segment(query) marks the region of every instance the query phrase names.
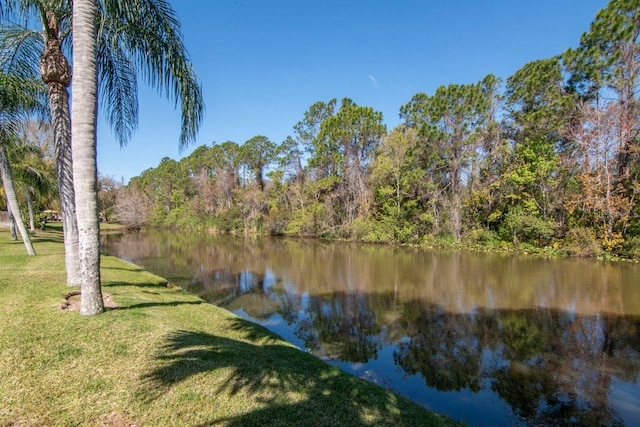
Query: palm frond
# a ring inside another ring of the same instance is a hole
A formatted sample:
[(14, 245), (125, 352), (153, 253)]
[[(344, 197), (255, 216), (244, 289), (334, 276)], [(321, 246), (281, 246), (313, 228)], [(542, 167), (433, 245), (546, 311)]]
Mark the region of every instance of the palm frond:
[[(41, 120), (45, 121), (49, 120), (48, 101), (48, 95), (46, 87), (40, 78), (39, 59), (44, 45), (44, 41), (41, 33), (17, 25), (10, 24), (0, 27), (0, 72), (5, 80), (11, 87), (6, 87), (5, 96), (9, 97), (11, 89), (19, 86), (18, 92), (22, 90), (23, 94), (13, 93), (13, 101), (17, 102), (16, 107), (27, 115), (34, 115)], [(4, 102), (9, 102), (10, 98), (5, 98)]]
[(108, 112), (108, 121), (121, 145), (125, 145), (130, 139), (137, 126), (138, 118), (138, 94), (137, 75), (134, 64), (130, 60), (118, 35), (118, 23), (113, 21), (109, 16), (103, 14), (98, 33), (98, 62), (101, 106)]
[[(179, 21), (174, 11), (167, 0), (99, 0), (98, 5), (98, 60), (101, 107), (107, 112), (108, 121), (120, 143), (127, 144), (138, 124), (138, 74), (151, 86), (181, 109), (182, 118), (181, 122), (180, 149), (184, 147), (195, 138), (203, 118), (204, 108), (201, 85), (192, 67), (184, 45)], [(71, 0), (1, 0), (3, 25), (0, 30), (0, 71), (34, 79), (39, 77), (39, 57), (43, 50), (44, 34), (24, 28), (26, 24), (45, 20), (46, 10), (54, 13), (60, 27), (63, 50), (71, 59)], [(19, 25), (6, 21), (9, 16), (20, 18), (25, 25)]]
[(28, 117), (34, 114), (43, 114), (47, 107), (43, 103), (46, 91), (42, 82), (38, 79), (28, 79), (13, 75), (0, 72), (0, 125), (5, 133), (16, 136), (27, 122)]
[(192, 67), (183, 41), (180, 24), (174, 11), (166, 0), (132, 0), (125, 2), (113, 0), (103, 0), (104, 11), (120, 24), (115, 33), (126, 49), (132, 56), (132, 61), (138, 65), (138, 70), (143, 78), (162, 95), (167, 96), (176, 106), (180, 104), (182, 116), (181, 133), (179, 143), (182, 149), (195, 138), (203, 117), (204, 105), (200, 83)]
[(21, 21), (26, 23), (35, 20), (41, 21), (41, 13), (45, 8), (54, 9), (62, 8), (65, 1), (33, 0), (3, 0), (4, 8), (0, 17), (4, 22), (14, 21), (13, 22)]
[(14, 179), (23, 183), (42, 194), (54, 193), (56, 186), (56, 181), (52, 172), (45, 167), (37, 156), (31, 156), (30, 158), (24, 159), (20, 164), (13, 164), (13, 171)]
[(22, 78), (30, 78), (34, 79), (40, 76), (38, 67), (40, 55), (43, 50), (44, 42), (41, 33), (24, 27), (13, 24), (0, 27), (0, 70), (6, 74), (12, 74)]
[(0, 3), (0, 20), (4, 21), (5, 20), (14, 15), (23, 9), (24, 5), (22, 1), (18, 0), (5, 0)]
[(44, 161), (42, 150), (37, 146), (26, 142), (16, 136), (10, 136), (5, 141), (5, 145), (7, 159), (11, 165), (14, 181), (24, 184), (42, 194), (49, 194), (55, 191), (56, 184), (55, 179), (55, 173), (48, 164)]

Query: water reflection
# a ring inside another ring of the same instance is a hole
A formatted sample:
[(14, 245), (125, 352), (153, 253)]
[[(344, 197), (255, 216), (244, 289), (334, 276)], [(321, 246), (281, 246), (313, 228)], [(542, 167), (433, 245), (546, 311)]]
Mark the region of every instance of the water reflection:
[(640, 421), (640, 268), (634, 265), (603, 263), (587, 260), (546, 260), (456, 252), (444, 253), (405, 248), (328, 243), (315, 240), (198, 238), (166, 233), (107, 236), (103, 244), (108, 251), (133, 261), (216, 304), (262, 324), (302, 348), (346, 370), (396, 390), (426, 406), (474, 425), (534, 424), (539, 425), (632, 425)]

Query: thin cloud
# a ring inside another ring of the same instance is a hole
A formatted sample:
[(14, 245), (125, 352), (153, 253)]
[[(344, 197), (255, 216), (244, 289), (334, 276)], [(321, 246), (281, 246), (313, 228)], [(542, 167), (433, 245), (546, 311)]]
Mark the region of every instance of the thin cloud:
[(376, 78), (372, 75), (368, 75), (368, 77), (371, 81), (377, 90), (378, 86), (378, 83)]

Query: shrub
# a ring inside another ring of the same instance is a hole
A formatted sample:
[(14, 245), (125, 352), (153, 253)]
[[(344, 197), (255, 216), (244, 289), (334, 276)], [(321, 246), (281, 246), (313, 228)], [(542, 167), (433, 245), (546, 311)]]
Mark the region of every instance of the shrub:
[(622, 255), (631, 258), (636, 259), (640, 259), (640, 236), (632, 236), (625, 239), (622, 249)]
[(221, 211), (217, 216), (216, 221), (218, 229), (225, 233), (229, 233), (238, 231), (242, 229), (242, 222), (240, 213), (240, 209), (236, 206), (233, 206), (232, 208)]
[(505, 219), (500, 229), (500, 234), (503, 239), (507, 240), (511, 240), (515, 243), (521, 242), (543, 246), (547, 245), (551, 240), (555, 232), (553, 224), (543, 219), (525, 212), (521, 208), (517, 208), (510, 211), (506, 214)]
[(590, 228), (580, 227), (572, 228), (566, 235), (564, 243), (564, 248), (569, 255), (580, 257), (588, 257), (597, 256), (602, 253), (602, 248), (597, 238), (594, 230)]
[(470, 230), (465, 234), (463, 239), (466, 244), (493, 247), (497, 246), (499, 242), (499, 238), (497, 234), (493, 231), (483, 227), (475, 227)]
[(352, 226), (353, 237), (364, 242), (391, 242), (395, 241), (394, 231), (395, 227), (388, 221), (380, 221), (372, 219), (370, 220), (357, 218), (353, 223)]

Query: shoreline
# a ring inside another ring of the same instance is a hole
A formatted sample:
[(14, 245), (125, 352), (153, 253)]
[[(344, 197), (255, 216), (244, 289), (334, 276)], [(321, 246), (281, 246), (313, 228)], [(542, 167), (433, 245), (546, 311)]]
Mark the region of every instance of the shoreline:
[(175, 287), (169, 287), (167, 281), (121, 259), (106, 255), (101, 258), (103, 290), (117, 306), (98, 316), (85, 317), (74, 311), (60, 309), (66, 295), (75, 289), (65, 285), (63, 248), (59, 231), (39, 231), (33, 239), (39, 256), (27, 257), (20, 241), (10, 242), (7, 230), (0, 230), (0, 296), (4, 302), (0, 309), (4, 324), (0, 326), (0, 397), (4, 404), (0, 411), (0, 425), (102, 425), (106, 426), (185, 425), (452, 425), (456, 423), (379, 386), (349, 375), (302, 351), (261, 327)]

